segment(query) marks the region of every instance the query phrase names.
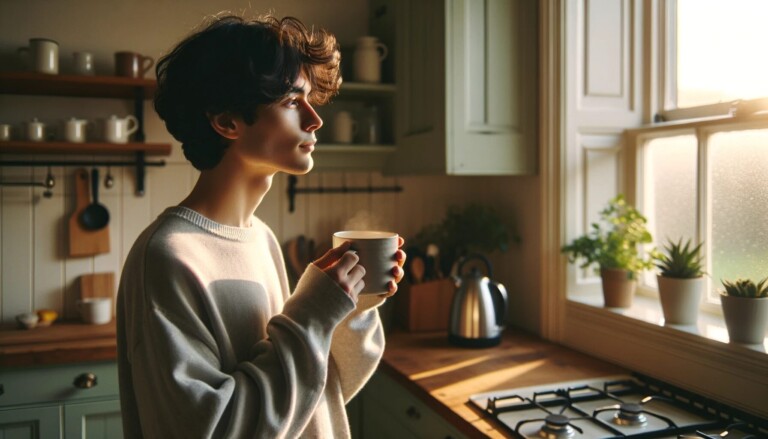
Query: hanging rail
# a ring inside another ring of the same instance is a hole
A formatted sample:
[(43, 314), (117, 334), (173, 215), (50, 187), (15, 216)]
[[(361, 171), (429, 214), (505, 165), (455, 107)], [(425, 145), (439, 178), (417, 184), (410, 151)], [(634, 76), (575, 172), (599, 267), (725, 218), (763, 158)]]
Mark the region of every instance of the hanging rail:
[[(135, 167), (136, 171), (136, 195), (143, 196), (145, 192), (145, 183), (146, 167), (164, 167), (166, 164), (164, 160), (156, 161), (146, 161), (144, 152), (136, 152), (136, 159), (132, 161), (98, 161), (76, 160), (42, 160), (36, 161), (14, 160), (0, 160), (0, 167), (38, 167), (67, 166), (92, 166)], [(0, 186), (5, 185), (26, 186), (45, 186), (46, 183), (41, 183), (31, 182), (27, 184), (20, 184), (12, 182), (0, 182)]]
[(295, 196), (299, 194), (322, 193), (330, 194), (331, 193), (371, 193), (394, 192), (402, 192), (403, 188), (398, 184), (391, 186), (372, 186), (369, 182), (369, 186), (347, 187), (345, 183), (341, 186), (333, 187), (325, 187), (321, 185), (316, 187), (305, 187), (297, 188), (298, 177), (291, 175), (288, 178), (288, 184), (289, 212), (295, 212)]

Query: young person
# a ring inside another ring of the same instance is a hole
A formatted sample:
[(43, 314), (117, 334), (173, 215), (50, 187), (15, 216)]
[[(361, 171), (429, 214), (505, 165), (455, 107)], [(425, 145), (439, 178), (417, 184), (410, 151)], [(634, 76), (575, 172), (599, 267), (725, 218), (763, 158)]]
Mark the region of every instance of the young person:
[[(158, 438), (245, 438), (346, 437), (350, 435), (344, 405), (360, 390), (376, 368), (385, 345), (377, 307), (398, 290), (396, 281), (391, 282), (388, 295), (360, 295), (365, 270), (347, 244), (332, 249), (308, 267), (291, 294), (280, 247), (271, 230), (253, 214), (278, 173), (305, 174), (311, 169), (316, 130), (323, 125), (312, 104), (323, 104), (339, 90), (339, 54), (335, 38), (324, 31), (309, 31), (298, 19), (269, 17), (251, 21), (231, 16), (219, 18), (181, 42), (158, 63), (155, 107), (170, 133), (182, 143), (185, 156), (201, 173), (192, 193), (177, 206), (168, 208), (138, 237), (126, 260), (119, 287), (117, 324), (119, 380), (125, 437)], [(392, 272), (399, 282), (405, 255), (400, 249), (393, 257), (399, 263)]]

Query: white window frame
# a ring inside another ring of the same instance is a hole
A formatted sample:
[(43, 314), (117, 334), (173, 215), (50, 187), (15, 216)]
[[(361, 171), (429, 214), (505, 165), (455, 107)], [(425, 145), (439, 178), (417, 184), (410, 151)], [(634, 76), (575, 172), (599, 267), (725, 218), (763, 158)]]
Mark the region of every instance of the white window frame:
[[(727, 343), (696, 329), (662, 325), (659, 301), (636, 297), (636, 306), (628, 310), (607, 309), (598, 304), (573, 299), (569, 275), (575, 272), (559, 249), (569, 238), (567, 227), (573, 220), (569, 207), (571, 192), (566, 188), (573, 183), (573, 167), (569, 161), (569, 149), (573, 141), (569, 127), (572, 122), (568, 99), (574, 99), (571, 89), (574, 85), (566, 67), (575, 60), (567, 42), (580, 37), (567, 33), (574, 30), (568, 23), (579, 1), (588, 7), (586, 0), (541, 0), (541, 66), (542, 70), (541, 121), (541, 183), (542, 247), (540, 279), (541, 283), (541, 332), (544, 337), (635, 371), (647, 374), (760, 416), (768, 417), (768, 358), (765, 348)], [(636, 22), (643, 30), (643, 58), (648, 64), (643, 67), (644, 92), (636, 97), (643, 105), (643, 119), (650, 123), (656, 110), (664, 107), (663, 84), (667, 78), (656, 73), (668, 70), (667, 55), (658, 42), (668, 30), (663, 27), (670, 0), (642, 0), (643, 23)], [(627, 141), (622, 147), (622, 171), (629, 174), (637, 171), (637, 157), (633, 156), (634, 144)], [(622, 188), (626, 189), (633, 176), (624, 174)], [(591, 287), (593, 298), (599, 297), (599, 282)], [(638, 196), (634, 192), (626, 194), (629, 202), (635, 203)], [(714, 326), (715, 330), (723, 330), (722, 318)], [(632, 6), (636, 0), (616, 0)], [(678, 126), (681, 130), (689, 121)]]

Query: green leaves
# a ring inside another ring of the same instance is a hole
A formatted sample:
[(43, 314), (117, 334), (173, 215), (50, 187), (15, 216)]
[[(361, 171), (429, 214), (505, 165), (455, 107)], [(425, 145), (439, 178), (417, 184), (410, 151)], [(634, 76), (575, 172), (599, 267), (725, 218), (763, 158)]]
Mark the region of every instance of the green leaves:
[(661, 275), (666, 277), (684, 279), (697, 278), (703, 276), (703, 258), (700, 253), (703, 242), (692, 248), (690, 239), (682, 246), (682, 237), (676, 244), (670, 240), (664, 247), (666, 254), (654, 253), (652, 256), (656, 262), (656, 266), (661, 270)]
[(597, 263), (598, 268), (615, 268), (638, 272), (649, 269), (653, 266), (651, 256), (643, 257), (640, 252), (640, 245), (652, 242), (652, 237), (646, 226), (647, 220), (643, 215), (632, 206), (626, 203), (624, 197), (620, 194), (609, 202), (608, 206), (600, 212), (601, 222), (591, 224), (591, 229), (589, 233), (576, 239), (569, 244), (562, 247), (561, 251), (569, 254), (569, 261), (573, 263), (580, 259), (584, 261), (580, 266), (582, 269)]
[(744, 279), (738, 279), (734, 281), (721, 280), (725, 290), (721, 294), (734, 297), (757, 298), (768, 297), (768, 276), (756, 284), (752, 280)]

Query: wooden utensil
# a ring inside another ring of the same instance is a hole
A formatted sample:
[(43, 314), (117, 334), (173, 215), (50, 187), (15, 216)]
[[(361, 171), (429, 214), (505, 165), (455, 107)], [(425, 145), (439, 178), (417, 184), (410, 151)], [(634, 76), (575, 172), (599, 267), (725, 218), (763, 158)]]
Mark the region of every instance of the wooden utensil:
[(84, 275), (80, 276), (80, 299), (93, 298), (98, 298), (102, 297), (112, 299), (113, 303), (113, 317), (114, 315), (115, 294), (114, 273), (112, 272), (105, 272), (101, 273), (97, 273)]
[(86, 169), (78, 169), (75, 173), (75, 187), (76, 207), (69, 219), (69, 255), (73, 257), (89, 256), (104, 253), (110, 252), (109, 229), (109, 225), (97, 230), (87, 230), (82, 224), (80, 220), (80, 216), (90, 203), (89, 196), (89, 176)]

